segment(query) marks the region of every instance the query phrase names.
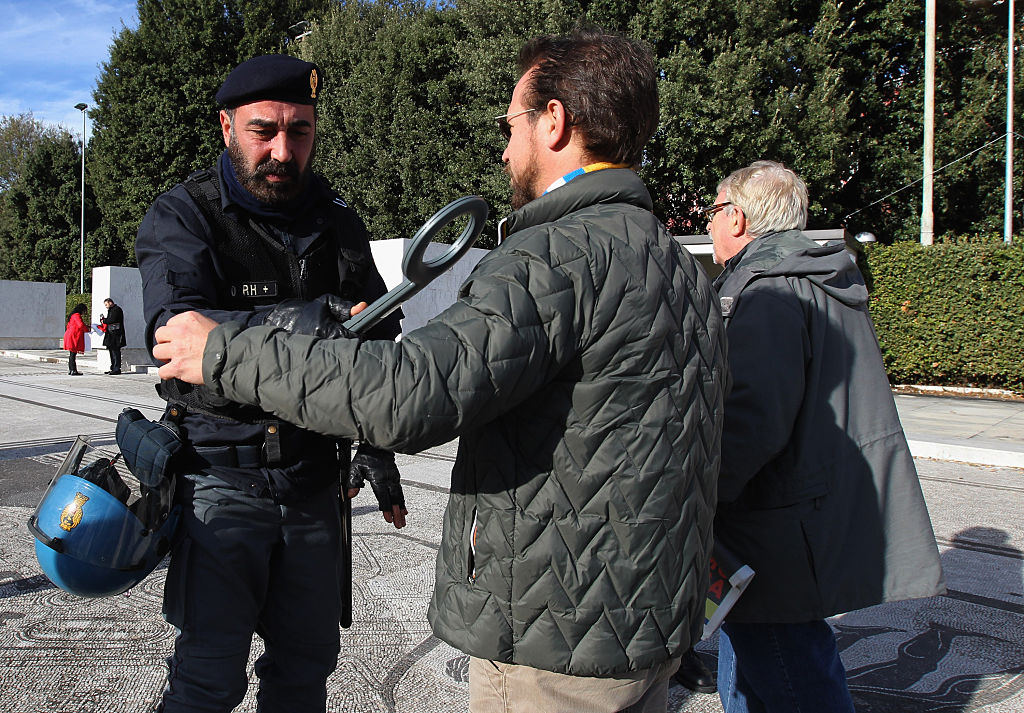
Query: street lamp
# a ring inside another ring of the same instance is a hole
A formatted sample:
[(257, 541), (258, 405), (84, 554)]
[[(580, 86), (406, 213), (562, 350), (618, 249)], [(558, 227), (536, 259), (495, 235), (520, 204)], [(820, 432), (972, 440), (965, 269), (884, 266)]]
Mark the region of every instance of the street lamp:
[(1012, 242), (1013, 221), (1012, 217), (1013, 207), (1013, 147), (1014, 143), (1013, 124), (1014, 82), (1014, 0), (1009, 0), (1008, 9), (1008, 63), (1007, 86), (1006, 133), (1005, 183), (1004, 190), (1004, 242), (1008, 244)]
[(84, 225), (85, 221), (85, 163), (86, 141), (86, 110), (89, 106), (85, 103), (77, 103), (74, 108), (81, 111), (83, 120), (82, 143), (81, 188), (81, 214), (80, 237), (80, 294), (84, 294), (84, 243), (85, 229)]
[(923, 183), (920, 240), (921, 245), (932, 245), (934, 232), (933, 195), (934, 127), (935, 48), (935, 20), (936, 4), (935, 0), (925, 0), (925, 55), (923, 168)]

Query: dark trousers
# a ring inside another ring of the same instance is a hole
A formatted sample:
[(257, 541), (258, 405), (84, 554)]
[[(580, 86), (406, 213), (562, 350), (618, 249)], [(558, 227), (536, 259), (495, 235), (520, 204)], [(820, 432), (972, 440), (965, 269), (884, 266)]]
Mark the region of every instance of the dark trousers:
[(165, 587), (164, 615), (179, 631), (160, 710), (169, 713), (204, 711), (229, 713), (244, 699), (248, 685), (246, 672), (253, 632), (258, 633), (265, 643), (265, 652), (254, 665), (260, 683), (257, 697), (259, 713), (323, 713), (326, 708), (326, 680), (336, 667), (340, 644), (340, 597), (338, 579), (340, 516), (337, 485), (294, 505), (277, 505), (267, 496), (261, 472), (233, 470), (233, 474), (252, 475), (249, 483), (223, 479), (207, 474), (195, 474), (179, 479), (185, 507), (180, 538), (173, 550)]
[(719, 650), (718, 690), (725, 713), (790, 713), (798, 711), (812, 711), (816, 713), (854, 713), (854, 706), (847, 686), (846, 673), (839, 656), (834, 635), (825, 621), (793, 624), (724, 624), (720, 633)]
[(112, 347), (108, 349), (111, 360), (111, 372), (117, 372), (121, 371), (121, 347)]
[(68, 361), (69, 369), (69, 374), (72, 374), (77, 371), (76, 356), (76, 352), (72, 351), (69, 351), (69, 363)]

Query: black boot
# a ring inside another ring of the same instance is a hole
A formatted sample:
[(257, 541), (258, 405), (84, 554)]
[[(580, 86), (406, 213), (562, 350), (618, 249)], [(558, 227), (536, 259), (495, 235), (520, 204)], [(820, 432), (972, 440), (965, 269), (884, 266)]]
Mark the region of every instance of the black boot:
[(673, 676), (673, 680), (680, 685), (694, 692), (710, 694), (717, 692), (716, 678), (715, 673), (706, 666), (695, 650), (691, 649), (682, 656), (680, 668)]

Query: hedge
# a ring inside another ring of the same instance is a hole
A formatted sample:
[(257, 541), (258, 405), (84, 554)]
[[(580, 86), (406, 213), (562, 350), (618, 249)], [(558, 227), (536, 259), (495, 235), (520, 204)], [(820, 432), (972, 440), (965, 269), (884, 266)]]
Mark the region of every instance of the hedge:
[[(81, 303), (85, 304), (87, 307), (91, 305), (91, 294), (89, 293), (80, 294), (76, 293), (70, 293), (66, 295), (66, 302), (65, 319), (69, 318), (72, 309), (76, 306)], [(85, 318), (86, 324), (89, 324), (89, 316), (87, 312)]]
[(889, 377), (893, 383), (1005, 388), (1024, 393), (1024, 245), (964, 240), (927, 246), (909, 242), (869, 246), (864, 257), (865, 275), (871, 289), (870, 306)]

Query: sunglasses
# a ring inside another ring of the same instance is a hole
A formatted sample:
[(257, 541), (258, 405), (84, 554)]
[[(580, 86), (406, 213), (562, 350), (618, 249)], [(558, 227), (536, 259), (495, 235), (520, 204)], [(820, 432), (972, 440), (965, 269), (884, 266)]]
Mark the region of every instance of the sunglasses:
[(508, 120), (530, 112), (536, 111), (538, 109), (532, 108), (513, 113), (510, 113), (494, 117), (500, 131), (506, 141), (511, 139), (512, 128)]

